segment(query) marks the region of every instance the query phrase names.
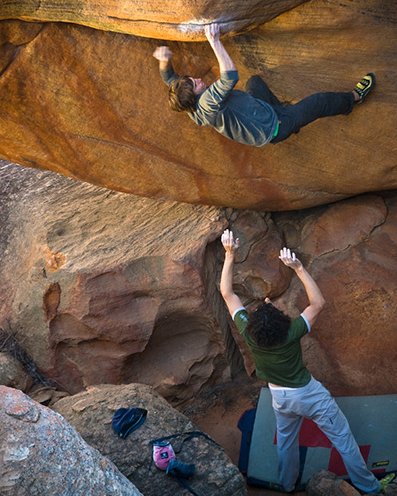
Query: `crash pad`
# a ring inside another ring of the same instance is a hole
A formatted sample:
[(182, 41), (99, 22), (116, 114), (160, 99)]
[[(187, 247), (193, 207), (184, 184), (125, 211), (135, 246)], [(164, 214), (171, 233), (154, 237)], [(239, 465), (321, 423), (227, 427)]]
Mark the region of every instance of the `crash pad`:
[[(376, 476), (381, 477), (387, 473), (397, 470), (397, 394), (390, 395), (345, 397), (335, 397), (337, 403), (346, 416), (368, 467)], [(262, 388), (260, 394), (254, 418), (248, 457), (247, 480), (248, 484), (266, 487), (282, 491), (278, 478), (278, 466), (276, 424), (271, 401), (271, 395), (268, 388)], [(305, 419), (302, 425), (300, 433), (300, 475), (298, 482), (297, 489), (303, 489), (312, 475), (322, 469), (328, 470), (343, 478), (348, 480), (348, 475), (341, 457), (328, 439), (316, 425), (310, 419)], [(247, 451), (246, 441), (248, 433), (245, 433), (243, 450)]]

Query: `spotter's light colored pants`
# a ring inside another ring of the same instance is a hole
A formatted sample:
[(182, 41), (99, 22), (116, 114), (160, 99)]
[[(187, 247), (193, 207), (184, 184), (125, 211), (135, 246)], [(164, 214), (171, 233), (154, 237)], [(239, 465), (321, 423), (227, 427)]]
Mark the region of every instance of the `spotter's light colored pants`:
[(348, 421), (327, 389), (313, 377), (306, 386), (294, 389), (270, 389), (273, 399), (272, 403), (276, 418), (277, 428), (277, 444), (279, 460), (279, 473), (280, 481), (286, 491), (293, 490), (299, 474), (299, 431), (304, 417), (312, 419), (326, 435), (340, 454), (343, 460), (352, 483), (361, 491), (367, 493), (377, 493), (380, 489), (380, 483), (368, 469), (350, 429)]

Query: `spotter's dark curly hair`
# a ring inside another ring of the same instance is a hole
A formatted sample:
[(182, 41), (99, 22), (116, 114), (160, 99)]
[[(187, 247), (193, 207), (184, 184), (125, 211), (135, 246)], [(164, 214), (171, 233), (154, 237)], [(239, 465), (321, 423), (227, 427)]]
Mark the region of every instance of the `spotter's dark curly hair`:
[(255, 311), (250, 314), (249, 323), (247, 329), (247, 331), (257, 345), (263, 347), (272, 347), (283, 344), (287, 339), (289, 327), (292, 319), (270, 303), (261, 303)]

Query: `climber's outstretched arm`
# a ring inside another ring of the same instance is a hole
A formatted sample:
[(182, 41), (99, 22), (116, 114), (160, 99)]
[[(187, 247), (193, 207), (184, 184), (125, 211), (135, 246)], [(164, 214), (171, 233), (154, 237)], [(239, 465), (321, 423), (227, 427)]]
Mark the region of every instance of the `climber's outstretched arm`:
[(287, 266), (294, 270), (304, 287), (310, 304), (302, 312), (310, 324), (312, 326), (326, 303), (320, 289), (312, 277), (305, 268), (301, 262), (290, 249), (285, 247), (280, 250), (280, 260)]
[(227, 229), (222, 233), (221, 241), (225, 250), (225, 257), (221, 275), (220, 290), (223, 298), (228, 308), (230, 314), (232, 317), (237, 310), (243, 307), (241, 300), (235, 293), (233, 289), (233, 272), (235, 251), (239, 248), (239, 238), (234, 239), (233, 232)]
[(164, 82), (168, 85), (174, 80), (178, 78), (178, 76), (175, 72), (173, 68), (172, 60), (173, 54), (171, 50), (170, 50), (168, 46), (158, 46), (153, 53), (153, 57), (159, 61), (159, 68), (160, 74)]
[(171, 51), (168, 46), (158, 46), (153, 53), (153, 57), (157, 59), (159, 62), (159, 69), (161, 70), (165, 70), (170, 66), (172, 57), (173, 55)]
[(220, 72), (232, 71), (236, 70), (234, 63), (224, 47), (220, 39), (220, 26), (216, 23), (205, 26), (205, 34), (215, 54), (219, 64)]

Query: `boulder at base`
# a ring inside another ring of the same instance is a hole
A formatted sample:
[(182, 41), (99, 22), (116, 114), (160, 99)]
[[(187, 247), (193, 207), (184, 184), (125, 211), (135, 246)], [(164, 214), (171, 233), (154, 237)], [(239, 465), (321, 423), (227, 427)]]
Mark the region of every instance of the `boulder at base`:
[(312, 476), (306, 488), (306, 492), (307, 496), (359, 496), (361, 493), (347, 482), (339, 478), (334, 474), (325, 470), (322, 470)]
[(11, 354), (6, 352), (0, 352), (0, 385), (16, 388), (25, 391), (29, 389), (32, 384), (32, 380), (24, 369), (20, 361), (15, 357)]
[(87, 445), (78, 433), (65, 420), (61, 415), (35, 402), (18, 390), (0, 385), (0, 494), (10, 496), (60, 496), (99, 496), (138, 496), (142, 494), (119, 471), (113, 464), (96, 450)]
[[(121, 386), (103, 385), (91, 388), (87, 391), (58, 401), (54, 406), (80, 433), (86, 441), (111, 459), (126, 476), (147, 496), (181, 496), (185, 494), (176, 481), (151, 464), (152, 448), (149, 441), (174, 434), (194, 431), (198, 430), (185, 416), (174, 409), (149, 386), (137, 384)], [(203, 436), (195, 437), (182, 443), (184, 435), (171, 440), (173, 447), (178, 450), (177, 459), (186, 463), (195, 463), (196, 473), (188, 483), (199, 495), (242, 496), (246, 494), (245, 482), (239, 470), (231, 461), (220, 446)], [(113, 413), (119, 408), (132, 408), (135, 407), (144, 408), (148, 411), (146, 421), (125, 439), (119, 438), (112, 429), (111, 424)]]

